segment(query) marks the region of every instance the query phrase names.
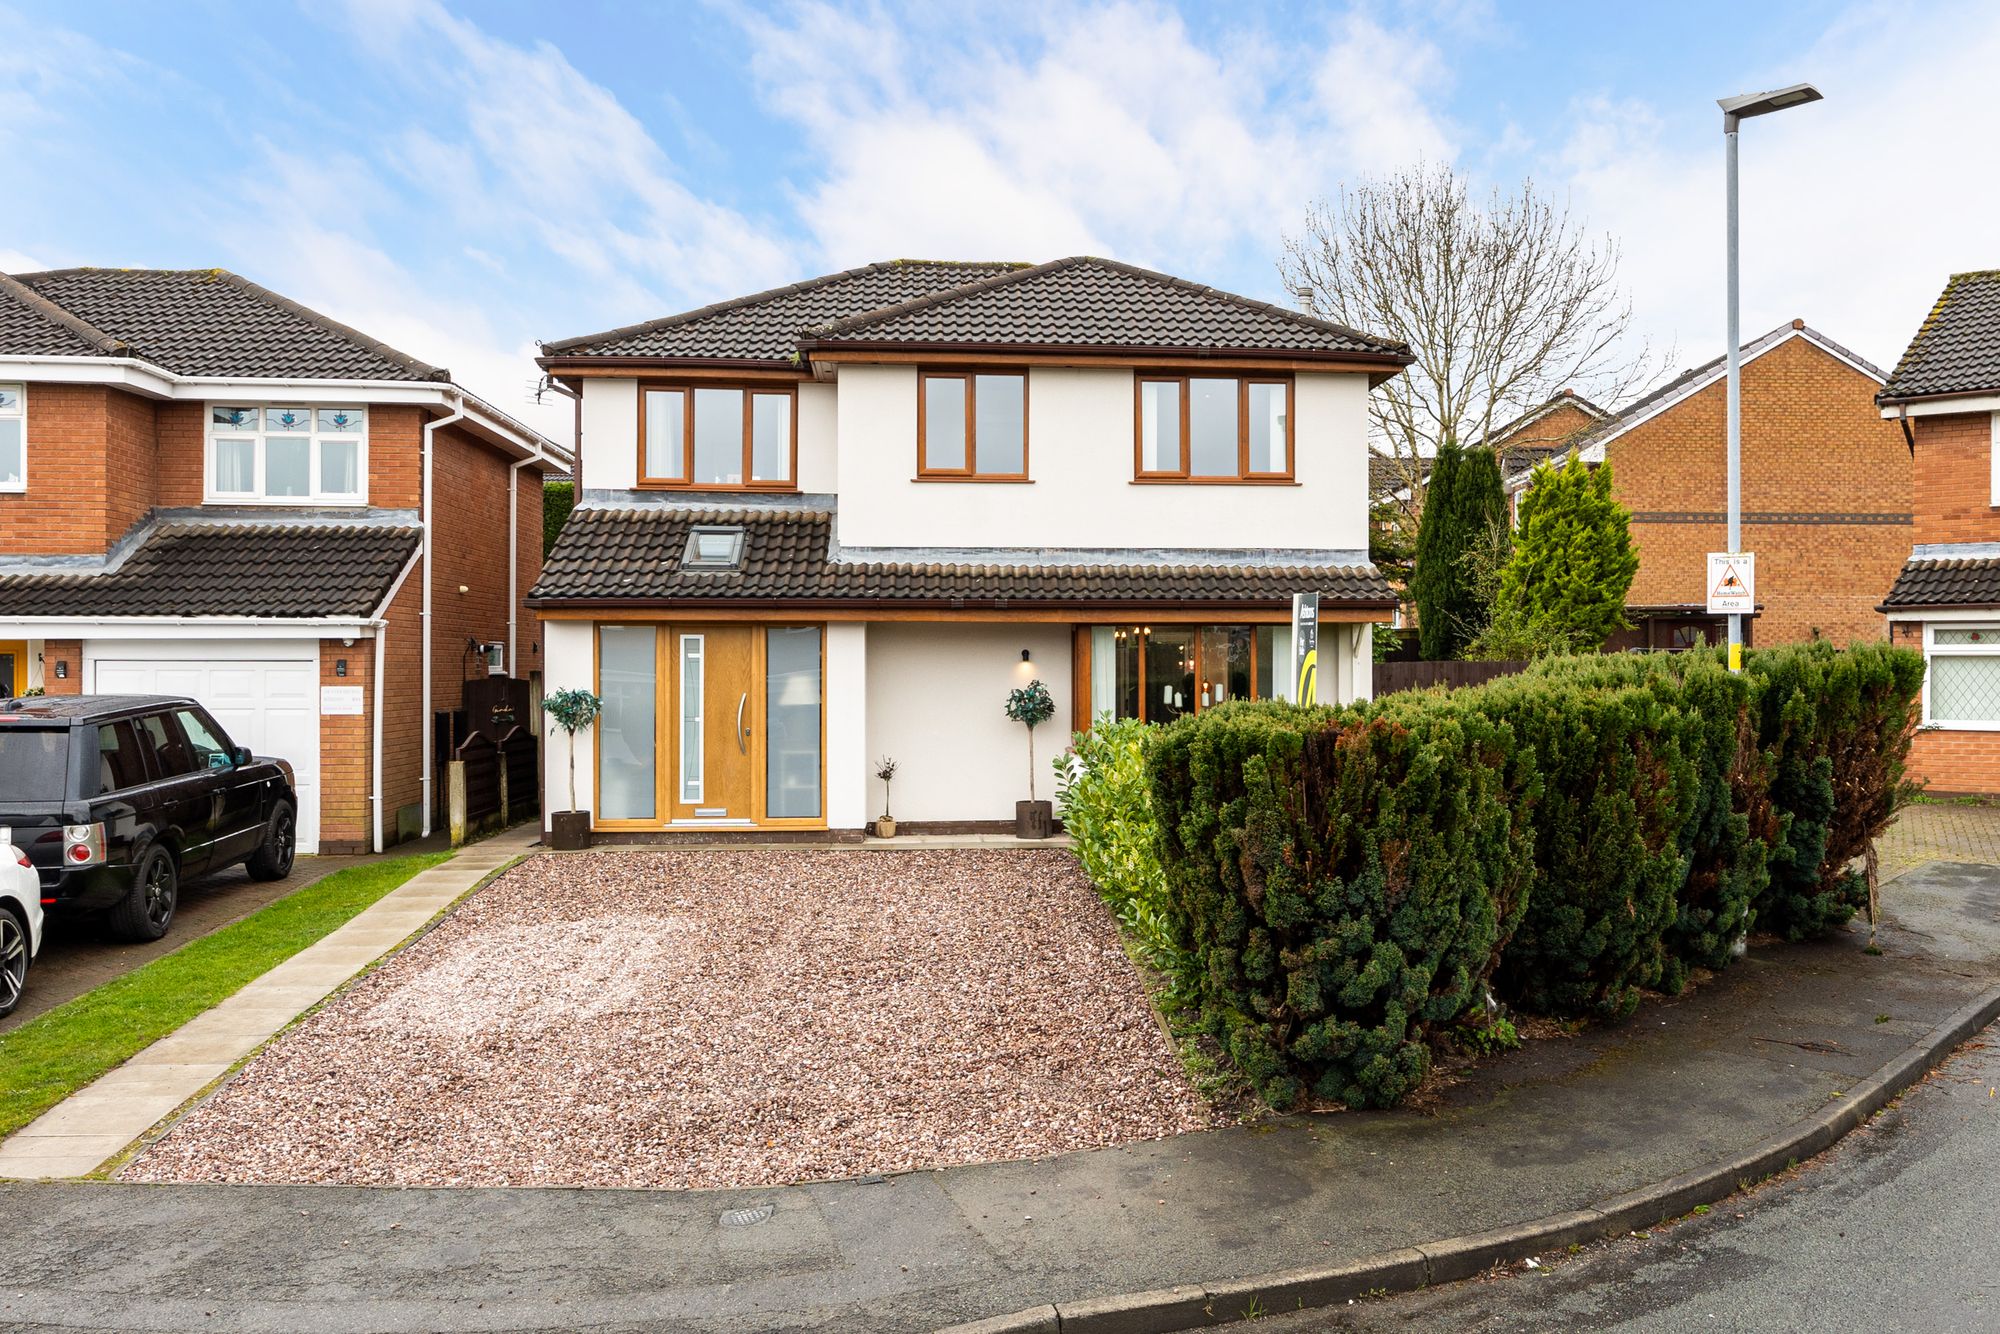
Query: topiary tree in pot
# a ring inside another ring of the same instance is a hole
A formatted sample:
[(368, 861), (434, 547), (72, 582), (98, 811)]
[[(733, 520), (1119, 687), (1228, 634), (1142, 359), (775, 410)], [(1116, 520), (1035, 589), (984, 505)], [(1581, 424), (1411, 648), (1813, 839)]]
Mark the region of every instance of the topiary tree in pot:
[(1016, 803), (1016, 831), (1019, 838), (1049, 838), (1053, 831), (1052, 802), (1035, 800), (1035, 766), (1033, 746), (1033, 729), (1055, 713), (1054, 701), (1043, 682), (1036, 678), (1025, 686), (1010, 691), (1005, 706), (1007, 717), (1025, 725), (1028, 730), (1030, 800)]
[(549, 817), (548, 846), (556, 850), (576, 850), (589, 847), (591, 839), (590, 812), (577, 809), (575, 778), (575, 737), (578, 732), (592, 725), (602, 711), (602, 697), (582, 688), (572, 688), (554, 692), (544, 698), (542, 707), (551, 719), (565, 734), (567, 738), (570, 809), (551, 813)]

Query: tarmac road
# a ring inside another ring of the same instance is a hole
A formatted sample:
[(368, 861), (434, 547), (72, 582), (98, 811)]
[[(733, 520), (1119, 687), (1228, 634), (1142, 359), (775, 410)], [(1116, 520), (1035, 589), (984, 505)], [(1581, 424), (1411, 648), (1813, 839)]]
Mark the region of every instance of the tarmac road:
[(1556, 1330), (1687, 1331), (1851, 1330), (1954, 1331), (2000, 1330), (2000, 1030), (1988, 1031), (1865, 1129), (1784, 1179), (1643, 1239), (1627, 1238), (1590, 1248), (1581, 1255), (1545, 1257), (1550, 1269), (1472, 1281), (1333, 1311), (1280, 1315), (1253, 1323), (1259, 1334), (1330, 1330), (1378, 1332), (1441, 1329), (1499, 1332)]

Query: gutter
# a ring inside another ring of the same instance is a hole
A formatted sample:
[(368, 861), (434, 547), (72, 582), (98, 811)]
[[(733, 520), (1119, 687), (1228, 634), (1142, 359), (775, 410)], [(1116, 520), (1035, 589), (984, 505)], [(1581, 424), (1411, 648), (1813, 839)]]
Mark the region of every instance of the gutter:
[(435, 430), (462, 420), (466, 415), (462, 394), (454, 412), (424, 424), (421, 460), (422, 517), (423, 534), (419, 552), (423, 567), (421, 615), (421, 763), (420, 784), (422, 809), (421, 835), (428, 838), (433, 828), (433, 774), (435, 754), (433, 711), (433, 613), (434, 477)]
[(384, 851), (385, 839), (382, 806), (383, 788), (383, 705), (386, 646), (389, 611), (407, 579), (423, 554), (424, 549), (421, 543), (407, 561), (378, 607), (370, 624), (375, 627), (371, 684), (373, 696), (371, 727), (371, 783), (369, 799), (371, 809), (372, 851), (378, 854)]

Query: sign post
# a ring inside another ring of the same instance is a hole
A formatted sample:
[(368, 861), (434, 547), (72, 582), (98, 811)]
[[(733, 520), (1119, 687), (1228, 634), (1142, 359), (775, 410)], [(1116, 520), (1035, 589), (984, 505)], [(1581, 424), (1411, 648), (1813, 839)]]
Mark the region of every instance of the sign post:
[[(1755, 553), (1741, 552), (1712, 552), (1707, 554), (1707, 609), (1710, 614), (1737, 617), (1755, 612)], [(1742, 659), (1740, 636), (1732, 635), (1729, 647), (1729, 671), (1740, 672)]]
[(1293, 677), (1296, 702), (1309, 705), (1317, 703), (1317, 614), (1319, 606), (1319, 593), (1298, 593), (1293, 596), (1292, 630), (1293, 638)]

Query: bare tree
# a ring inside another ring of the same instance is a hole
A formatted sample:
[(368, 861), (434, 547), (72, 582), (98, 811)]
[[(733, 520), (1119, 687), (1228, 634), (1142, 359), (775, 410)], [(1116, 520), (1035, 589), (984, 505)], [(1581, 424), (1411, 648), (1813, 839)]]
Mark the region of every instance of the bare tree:
[(1427, 460), (1447, 438), (1469, 445), (1565, 388), (1613, 405), (1651, 378), (1654, 358), (1625, 339), (1632, 310), (1617, 281), (1619, 251), (1612, 237), (1587, 237), (1568, 212), (1544, 199), (1529, 180), (1513, 195), (1496, 190), (1484, 204), (1471, 199), (1466, 182), (1445, 165), (1421, 165), (1386, 177), (1365, 180), (1309, 207), (1303, 235), (1287, 237), (1279, 271), (1292, 295), (1309, 314), (1407, 343), (1416, 363), (1370, 396), (1378, 449), (1392, 459), (1412, 516), (1421, 506)]

